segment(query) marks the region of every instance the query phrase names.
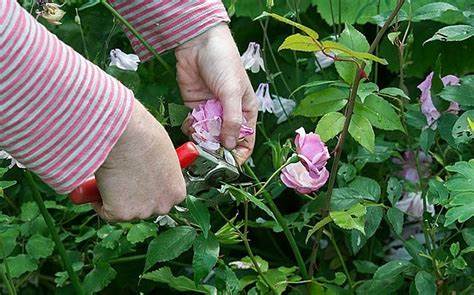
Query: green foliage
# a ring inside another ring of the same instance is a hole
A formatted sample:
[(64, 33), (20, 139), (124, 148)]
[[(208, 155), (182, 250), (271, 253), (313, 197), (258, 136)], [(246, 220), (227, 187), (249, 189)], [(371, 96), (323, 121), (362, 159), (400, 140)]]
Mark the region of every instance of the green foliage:
[(449, 208), (446, 214), (445, 226), (451, 224), (457, 220), (459, 222), (464, 222), (474, 216), (474, 208), (472, 205), (474, 201), (474, 160), (467, 162), (458, 162), (453, 166), (447, 166), (446, 170), (458, 173), (447, 181), (446, 185), (450, 193), (449, 201), (447, 207)]

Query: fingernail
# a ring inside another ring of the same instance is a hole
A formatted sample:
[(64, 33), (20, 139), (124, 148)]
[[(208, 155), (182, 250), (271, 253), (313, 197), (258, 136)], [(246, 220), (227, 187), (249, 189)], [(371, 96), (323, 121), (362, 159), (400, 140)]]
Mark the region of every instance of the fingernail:
[(230, 137), (226, 137), (224, 141), (224, 144), (227, 149), (233, 149), (236, 145), (236, 139), (234, 137), (228, 136)]

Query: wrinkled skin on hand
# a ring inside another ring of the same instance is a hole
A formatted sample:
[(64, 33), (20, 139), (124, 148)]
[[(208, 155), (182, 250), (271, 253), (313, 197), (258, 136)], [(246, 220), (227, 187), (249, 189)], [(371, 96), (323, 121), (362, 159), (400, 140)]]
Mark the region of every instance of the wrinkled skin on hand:
[(174, 205), (184, 200), (186, 193), (185, 181), (180, 168), (179, 161), (172, 143), (165, 129), (139, 102), (135, 101), (134, 109), (129, 124), (109, 154), (106, 160), (95, 174), (97, 182), (102, 198), (103, 204), (93, 204), (94, 208), (101, 217), (110, 221), (124, 221), (138, 219), (145, 219), (154, 215), (163, 215), (168, 213)]
[[(239, 53), (228, 27), (225, 23), (221, 23), (195, 38), (178, 47), (175, 52), (177, 60), (177, 79), (184, 102), (187, 106), (193, 108), (202, 103), (207, 99), (218, 98), (223, 106), (223, 123), (221, 137), (222, 143), (228, 149), (233, 150), (239, 165), (250, 157), (254, 146), (255, 134), (239, 140), (240, 128), (244, 117), (248, 126), (255, 130), (258, 108), (255, 94), (246, 72), (241, 62)], [(183, 125), (183, 131), (188, 135), (192, 133), (192, 128), (188, 119)]]

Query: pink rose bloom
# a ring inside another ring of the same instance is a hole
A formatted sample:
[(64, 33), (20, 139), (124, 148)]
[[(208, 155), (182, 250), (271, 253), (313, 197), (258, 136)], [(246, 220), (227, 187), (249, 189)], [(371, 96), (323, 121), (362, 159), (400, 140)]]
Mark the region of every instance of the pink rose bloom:
[[(432, 101), (431, 93), (432, 81), (435, 72), (431, 72), (422, 83), (417, 86), (420, 89), (421, 93), (420, 99), (421, 103), (421, 109), (427, 120), (428, 125), (433, 129), (435, 129), (437, 125), (433, 123), (442, 115), (435, 107)], [(459, 78), (453, 75), (447, 75), (441, 79), (444, 86), (455, 85), (459, 85)], [(446, 111), (450, 113), (456, 114), (460, 111), (459, 104), (455, 102), (451, 102), (449, 107)]]
[(324, 185), (327, 181), (329, 177), (329, 173), (325, 167), (317, 171), (313, 171), (311, 176), (306, 167), (300, 162), (292, 163), (283, 168), (282, 172), (280, 176), (281, 180), (287, 187), (295, 189), (298, 192), (302, 194), (308, 194), (312, 192), (316, 191)]
[(328, 150), (325, 144), (321, 140), (319, 135), (312, 132), (306, 134), (305, 129), (302, 127), (296, 130), (297, 135), (295, 139), (296, 151), (304, 166), (308, 169), (310, 174), (315, 173), (316, 176), (322, 168), (326, 165), (327, 161), (330, 157)]
[[(207, 150), (211, 151), (215, 151), (220, 148), (220, 137), (222, 125), (223, 107), (218, 99), (211, 99), (201, 104), (194, 109), (191, 114), (192, 121), (191, 123), (194, 130), (192, 137), (198, 145)], [(254, 133), (253, 129), (243, 124), (240, 131), (240, 136), (241, 138)]]
[(257, 89), (256, 94), (257, 99), (258, 103), (258, 110), (264, 112), (273, 113), (273, 102), (270, 95), (269, 88), (269, 84), (267, 83), (260, 83)]
[[(415, 152), (411, 151), (405, 151), (402, 159), (398, 158), (393, 158), (392, 162), (399, 165), (402, 165), (403, 171), (399, 174), (406, 180), (415, 183), (419, 181), (420, 177), (417, 170), (416, 163)], [(418, 157), (419, 167), (423, 178), (429, 177), (430, 173), (430, 167), (432, 162), (432, 158), (428, 155), (421, 151), (417, 153)]]

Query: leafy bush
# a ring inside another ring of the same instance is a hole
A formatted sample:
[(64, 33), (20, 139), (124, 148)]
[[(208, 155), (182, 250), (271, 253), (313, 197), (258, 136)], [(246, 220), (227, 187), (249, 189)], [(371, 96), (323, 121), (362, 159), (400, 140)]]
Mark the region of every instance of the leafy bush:
[[(260, 87), (260, 99), (266, 99), (275, 115), (260, 112), (253, 161), (243, 167), (246, 180), (187, 198), (184, 205), (156, 221), (108, 224), (100, 220), (89, 205), (73, 206), (65, 195), (57, 195), (37, 179), (4, 159), (0, 173), (0, 246), (2, 286), (4, 292), (28, 294), (72, 294), (74, 284), (80, 284), (86, 293), (123, 294), (149, 293), (272, 294), (409, 294), (472, 294), (474, 289), (474, 152), (474, 110), (473, 7), (467, 0), (427, 1), (383, 1), (355, 0), (324, 1), (306, 0), (276, 1), (229, 0), (225, 3), (232, 18), (231, 27), (242, 53), (251, 41), (260, 43), (265, 70), (249, 74), (256, 90), (259, 83), (269, 83), (270, 88)], [(138, 72), (127, 72), (108, 65), (108, 52), (115, 47), (131, 53), (131, 48), (116, 19), (97, 1), (67, 0), (63, 8), (67, 13), (58, 27), (43, 21), (54, 34), (129, 87), (169, 131), (175, 143), (186, 141), (178, 129), (189, 110), (182, 105), (175, 80), (156, 59), (140, 65)], [(296, 151), (302, 157), (301, 147), (292, 143), (299, 127), (318, 134), (330, 157), (315, 168), (292, 154)], [(327, 169), (329, 179), (309, 188), (297, 180), (281, 182), (280, 172), (292, 174), (288, 167), (300, 164), (311, 174)], [(173, 65), (173, 54), (164, 54), (164, 61)], [(25, 8), (31, 9), (32, 1), (22, 1)], [(298, 188), (298, 193), (284, 185)]]

